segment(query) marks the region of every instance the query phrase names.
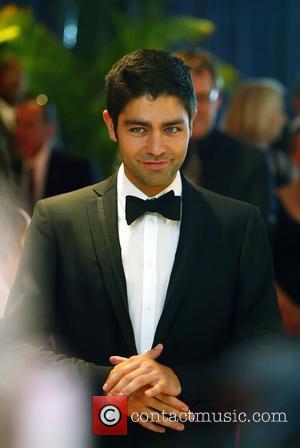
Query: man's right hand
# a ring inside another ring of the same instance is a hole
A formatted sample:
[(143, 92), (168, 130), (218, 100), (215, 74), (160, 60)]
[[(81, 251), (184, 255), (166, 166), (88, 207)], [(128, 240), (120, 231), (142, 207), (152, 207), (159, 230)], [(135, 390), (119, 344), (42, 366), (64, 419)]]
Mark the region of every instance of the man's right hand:
[[(156, 432), (161, 433), (165, 432), (165, 427), (175, 430), (180, 431), (184, 430), (184, 425), (179, 422), (169, 421), (167, 415), (163, 415), (160, 413), (175, 415), (179, 417), (181, 415), (184, 419), (192, 421), (193, 415), (188, 409), (187, 405), (175, 397), (164, 395), (166, 394), (160, 394), (155, 397), (147, 397), (145, 394), (146, 387), (143, 387), (128, 396), (128, 416), (132, 418), (133, 421), (150, 430)], [(145, 421), (147, 415), (150, 421)], [(142, 413), (142, 419), (138, 418)]]

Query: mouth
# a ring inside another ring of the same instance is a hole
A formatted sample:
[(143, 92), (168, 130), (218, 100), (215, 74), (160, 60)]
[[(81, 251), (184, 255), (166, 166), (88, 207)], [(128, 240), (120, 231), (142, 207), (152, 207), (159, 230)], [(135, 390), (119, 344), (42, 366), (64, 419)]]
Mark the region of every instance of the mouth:
[(150, 160), (152, 161), (141, 161), (141, 164), (145, 167), (151, 170), (160, 170), (168, 166), (169, 162), (170, 161), (164, 160), (156, 161)]

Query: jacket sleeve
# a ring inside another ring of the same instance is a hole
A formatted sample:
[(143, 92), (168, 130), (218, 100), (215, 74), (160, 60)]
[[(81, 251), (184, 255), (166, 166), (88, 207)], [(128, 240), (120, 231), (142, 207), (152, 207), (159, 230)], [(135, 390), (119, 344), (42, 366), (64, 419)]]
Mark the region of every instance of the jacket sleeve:
[(195, 365), (191, 364), (172, 366), (181, 381), (182, 389), (182, 399), (192, 406), (197, 406), (200, 402), (202, 409), (205, 404), (209, 405), (218, 402), (218, 394), (228, 379), (233, 391), (234, 385), (230, 378), (236, 378), (243, 381), (242, 377), (246, 371), (253, 367), (258, 360), (262, 360), (266, 354), (273, 350), (276, 355), (281, 353), (280, 347), (285, 347), (286, 340), (278, 307), (274, 285), (273, 267), (268, 239), (265, 229), (257, 209), (252, 207), (241, 246), (239, 264), (237, 273), (235, 307), (235, 313), (233, 317), (232, 333), (228, 344), (220, 352), (218, 357), (213, 357)]
[(40, 357), (48, 362), (74, 367), (78, 372), (91, 386), (93, 392), (99, 391), (111, 369), (111, 366), (100, 366), (83, 360), (56, 354), (52, 343), (57, 309), (57, 277), (59, 266), (58, 250), (51, 222), (49, 218), (45, 201), (39, 201), (36, 206), (26, 239), (15, 283), (10, 294), (4, 318), (3, 335), (5, 350), (10, 349), (14, 351), (17, 357), (21, 351), (21, 347), (29, 344), (36, 348)]

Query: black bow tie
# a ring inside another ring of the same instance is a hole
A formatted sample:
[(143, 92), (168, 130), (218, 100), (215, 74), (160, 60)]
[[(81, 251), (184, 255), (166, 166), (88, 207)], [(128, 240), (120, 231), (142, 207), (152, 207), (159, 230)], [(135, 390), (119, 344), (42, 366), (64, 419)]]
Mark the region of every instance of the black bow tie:
[(171, 191), (163, 195), (158, 198), (144, 200), (134, 196), (126, 196), (126, 220), (128, 225), (129, 225), (142, 215), (147, 212), (156, 212), (171, 220), (180, 220), (181, 204), (181, 196), (175, 196), (174, 191)]

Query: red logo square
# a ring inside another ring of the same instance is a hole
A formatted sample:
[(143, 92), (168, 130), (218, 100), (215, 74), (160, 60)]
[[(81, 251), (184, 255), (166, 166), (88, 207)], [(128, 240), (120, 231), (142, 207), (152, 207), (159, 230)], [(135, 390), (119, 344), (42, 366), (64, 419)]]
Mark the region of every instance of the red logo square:
[(93, 396), (93, 435), (127, 435), (127, 396)]

